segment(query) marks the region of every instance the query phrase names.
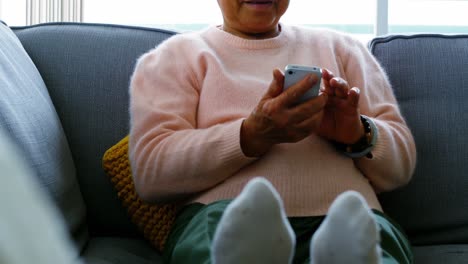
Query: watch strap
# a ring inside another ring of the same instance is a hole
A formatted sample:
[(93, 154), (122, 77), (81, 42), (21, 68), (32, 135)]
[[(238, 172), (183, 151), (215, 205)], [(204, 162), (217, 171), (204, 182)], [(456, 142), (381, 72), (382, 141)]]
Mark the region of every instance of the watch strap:
[(361, 138), (356, 143), (351, 145), (345, 144), (340, 143), (336, 144), (338, 149), (342, 151), (343, 154), (349, 157), (354, 158), (359, 158), (363, 157), (372, 158), (372, 151), (376, 144), (378, 136), (378, 129), (372, 119), (364, 115), (361, 115), (360, 118), (365, 130), (365, 135)]

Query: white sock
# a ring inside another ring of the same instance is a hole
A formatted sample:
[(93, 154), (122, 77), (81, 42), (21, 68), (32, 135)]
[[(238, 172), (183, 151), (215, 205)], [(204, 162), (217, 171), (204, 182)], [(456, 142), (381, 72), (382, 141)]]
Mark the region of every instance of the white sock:
[(338, 196), (330, 207), (328, 214), (325, 219), (312, 238), (310, 249), (311, 264), (336, 264), (340, 263), (367, 264), (376, 264), (381, 263), (381, 255), (379, 227), (375, 221), (373, 214), (363, 197), (358, 193), (354, 191), (348, 191)]
[(212, 249), (211, 257), (214, 264), (268, 264), (284, 264), (291, 263), (293, 257), (295, 244), (295, 235), (287, 219), (280, 196), (270, 182), (263, 178), (255, 178), (246, 185), (241, 193), (226, 209), (215, 232)]

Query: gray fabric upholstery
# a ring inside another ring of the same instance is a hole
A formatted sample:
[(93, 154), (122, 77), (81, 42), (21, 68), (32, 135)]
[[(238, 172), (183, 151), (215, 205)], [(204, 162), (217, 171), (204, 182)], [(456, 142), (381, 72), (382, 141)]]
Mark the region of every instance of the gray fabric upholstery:
[(371, 51), (375, 55), (387, 72), (401, 106), (402, 112), (415, 137), (418, 153), (417, 167), (413, 179), (408, 186), (396, 191), (380, 196), (385, 211), (401, 224), (407, 232), (413, 244), (431, 244), (468, 243), (468, 165), (466, 161), (468, 156), (468, 106), (466, 102), (468, 98), (468, 35), (448, 36), (423, 34), (410, 36), (395, 36), (374, 39), (370, 44)]
[(84, 261), (88, 264), (158, 264), (163, 263), (162, 258), (149, 244), (144, 241), (136, 239), (105, 237), (97, 237), (91, 239), (88, 244), (88, 245), (83, 254)]
[(102, 156), (107, 149), (116, 143), (129, 132), (128, 93), (128, 84), (137, 59), (141, 55), (175, 33), (154, 29), (96, 24), (53, 23), (29, 27), (16, 27), (14, 30), (37, 67), (46, 84), (68, 139), (77, 170), (78, 179), (88, 211), (88, 221), (92, 235), (135, 235), (136, 231), (134, 226), (130, 221), (101, 165)]
[[(63, 215), (70, 231), (77, 241), (78, 245), (82, 246), (87, 238), (85, 207), (76, 178), (74, 165), (66, 138), (59, 119), (50, 99), (47, 89), (39, 73), (14, 33), (7, 27), (0, 22), (0, 127), (6, 131), (23, 153), (28, 165), (34, 170), (42, 186), (51, 196)], [(14, 201), (15, 197), (10, 197)]]

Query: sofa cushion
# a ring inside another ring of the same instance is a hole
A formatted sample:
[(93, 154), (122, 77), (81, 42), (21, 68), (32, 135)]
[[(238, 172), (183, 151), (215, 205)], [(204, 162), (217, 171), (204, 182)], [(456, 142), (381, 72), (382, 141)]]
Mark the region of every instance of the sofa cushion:
[(86, 205), (90, 234), (99, 236), (116, 235), (134, 236), (138, 234), (137, 228), (131, 222), (101, 164), (104, 152), (129, 133), (129, 95), (128, 90), (130, 77), (133, 72), (138, 57), (176, 33), (157, 29), (114, 25), (75, 23), (50, 23), (26, 27), (14, 27), (14, 31), (39, 70), (49, 90), (50, 95), (60, 118), (70, 146), (77, 172), (77, 176)]
[(392, 84), (403, 114), (414, 135), (418, 154), (416, 171), (411, 182), (403, 188), (380, 196), (385, 211), (399, 222), (407, 232), (413, 244), (431, 244), (468, 243), (468, 201), (467, 197), (468, 183), (468, 164), (466, 160), (468, 156), (468, 96), (468, 35), (448, 35), (420, 34), (407, 36), (403, 35), (376, 38), (370, 44), (370, 49), (385, 69)]
[(129, 238), (107, 237), (95, 237), (90, 239), (90, 240), (82, 255), (85, 263), (90, 264), (162, 264), (163, 262), (161, 255), (156, 252), (149, 244), (142, 240)]
[(0, 126), (10, 135), (14, 142), (21, 150), (28, 164), (37, 176), (42, 186), (51, 196), (63, 215), (70, 231), (77, 241), (79, 246), (83, 246), (87, 238), (87, 234), (85, 214), (85, 206), (75, 176), (75, 168), (61, 124), (50, 98), (46, 87), (38, 71), (14, 33), (6, 26), (0, 23), (0, 89), (1, 93), (0, 100)]

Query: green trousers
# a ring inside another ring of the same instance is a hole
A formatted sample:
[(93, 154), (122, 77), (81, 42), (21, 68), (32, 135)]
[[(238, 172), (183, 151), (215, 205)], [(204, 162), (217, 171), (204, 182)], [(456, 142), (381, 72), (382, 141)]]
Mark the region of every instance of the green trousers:
[[(163, 254), (166, 263), (175, 264), (210, 264), (210, 250), (212, 241), (216, 228), (225, 209), (232, 200), (223, 200), (208, 205), (198, 204), (193, 204), (186, 207), (180, 212), (166, 244)], [(381, 229), (381, 243), (383, 263), (387, 264), (394, 263), (406, 264), (413, 263), (413, 258), (410, 244), (406, 237), (399, 226), (381, 212), (373, 210), (377, 222)], [(290, 217), (289, 221), (296, 235), (296, 245), (293, 263), (307, 264), (310, 262), (309, 255), (309, 249), (310, 241), (312, 236), (324, 219), (324, 215), (315, 217)]]

